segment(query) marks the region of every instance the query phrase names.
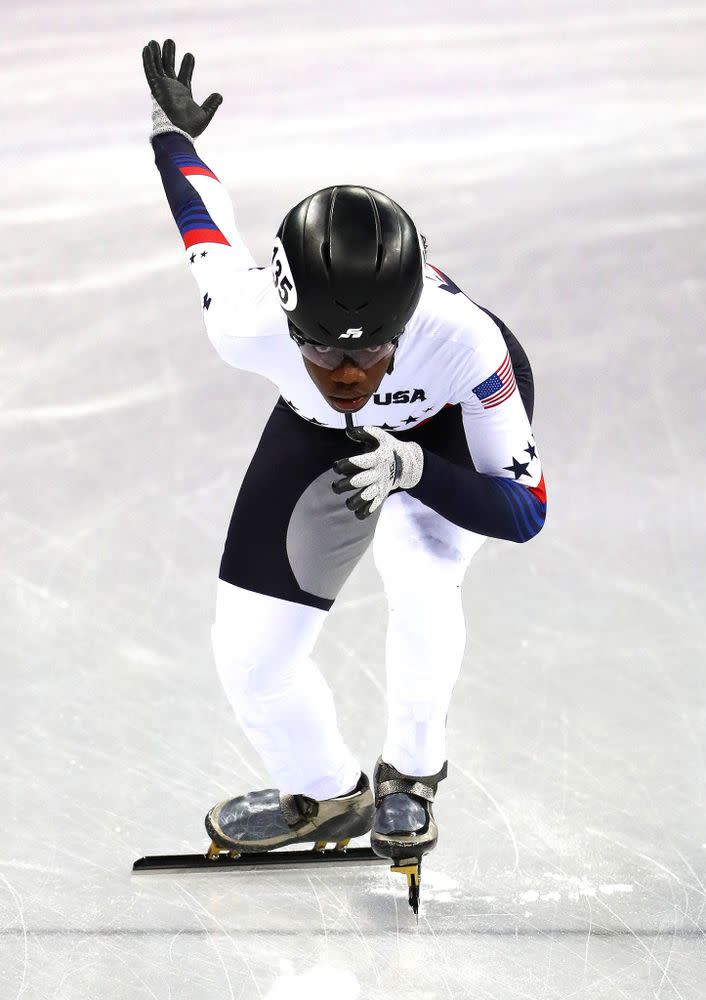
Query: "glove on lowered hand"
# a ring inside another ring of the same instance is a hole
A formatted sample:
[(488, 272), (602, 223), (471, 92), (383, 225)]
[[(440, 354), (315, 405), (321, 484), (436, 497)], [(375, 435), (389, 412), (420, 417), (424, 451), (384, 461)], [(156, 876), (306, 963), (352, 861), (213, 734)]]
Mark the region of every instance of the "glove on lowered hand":
[(353, 428), (347, 431), (348, 437), (366, 447), (363, 452), (350, 458), (341, 459), (334, 463), (333, 471), (343, 477), (332, 484), (333, 491), (338, 494), (351, 490), (358, 491), (345, 501), (349, 509), (353, 511), (358, 519), (364, 519), (379, 508), (392, 489), (411, 489), (419, 483), (422, 475), (424, 459), (422, 448), (415, 442), (403, 442), (377, 427), (368, 426), (361, 428)]
[(175, 71), (175, 42), (167, 38), (161, 50), (158, 42), (152, 40), (143, 50), (143, 64), (145, 73), (153, 98), (153, 136), (167, 131), (177, 131), (192, 139), (201, 134), (211, 121), (223, 98), (219, 93), (212, 93), (200, 107), (192, 96), (191, 81), (195, 63), (194, 55), (187, 52), (183, 57), (178, 77)]

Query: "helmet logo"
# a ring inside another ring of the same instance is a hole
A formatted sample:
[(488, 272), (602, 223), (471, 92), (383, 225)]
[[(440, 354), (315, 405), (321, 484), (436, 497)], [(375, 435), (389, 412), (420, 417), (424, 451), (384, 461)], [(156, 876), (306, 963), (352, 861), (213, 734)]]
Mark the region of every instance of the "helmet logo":
[(288, 311), (294, 310), (297, 305), (298, 297), (291, 270), (281, 239), (277, 237), (274, 242), (271, 262), (273, 283), (278, 292), (282, 308)]
[(338, 339), (357, 339), (361, 337), (363, 333), (362, 328), (349, 328), (346, 332), (340, 334)]

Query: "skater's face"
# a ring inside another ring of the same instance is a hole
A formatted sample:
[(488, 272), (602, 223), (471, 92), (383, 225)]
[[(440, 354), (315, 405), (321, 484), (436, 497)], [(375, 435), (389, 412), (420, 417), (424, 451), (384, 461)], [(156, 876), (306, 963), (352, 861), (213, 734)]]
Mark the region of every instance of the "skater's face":
[(322, 367), (303, 357), (305, 368), (320, 392), (332, 408), (340, 412), (354, 412), (360, 410), (377, 390), (390, 364), (391, 356), (389, 354), (365, 370), (349, 357), (345, 357), (339, 367), (333, 370)]

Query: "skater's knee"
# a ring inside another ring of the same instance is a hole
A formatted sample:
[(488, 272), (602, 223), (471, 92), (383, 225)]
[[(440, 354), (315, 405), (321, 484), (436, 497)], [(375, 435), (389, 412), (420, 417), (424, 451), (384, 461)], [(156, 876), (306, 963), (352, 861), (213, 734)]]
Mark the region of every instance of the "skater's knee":
[(230, 663), (237, 672), (246, 674), (299, 660), (309, 655), (325, 618), (325, 611), (250, 592), (219, 581), (215, 620), (212, 629), (213, 650), (217, 661)]
[(240, 628), (237, 621), (222, 621), (217, 618), (212, 627), (211, 634), (214, 657), (219, 674), (232, 696), (251, 696), (281, 682), (283, 673), (290, 659), (276, 641), (260, 641), (249, 633), (246, 627)]
[(390, 560), (378, 566), (386, 594), (392, 600), (403, 603), (409, 608), (417, 606), (427, 609), (436, 604), (452, 603), (459, 594), (465, 568), (457, 565), (450, 560), (437, 560), (405, 552), (399, 561)]
[(429, 593), (438, 593), (440, 589), (452, 591), (461, 585), (467, 564), (465, 554), (447, 540), (428, 535), (422, 538), (418, 537), (407, 538), (400, 544), (392, 544), (383, 538), (374, 550), (375, 563), (387, 591), (406, 591), (412, 594)]

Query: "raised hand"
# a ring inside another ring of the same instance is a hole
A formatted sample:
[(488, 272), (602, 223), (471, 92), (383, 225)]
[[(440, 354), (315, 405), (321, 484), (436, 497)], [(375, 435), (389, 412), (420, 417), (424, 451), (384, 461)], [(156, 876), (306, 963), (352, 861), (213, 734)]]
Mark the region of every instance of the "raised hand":
[(152, 39), (143, 50), (143, 64), (146, 77), (153, 97), (172, 125), (194, 138), (201, 134), (209, 124), (223, 99), (219, 93), (212, 93), (200, 106), (192, 96), (191, 83), (195, 62), (194, 56), (187, 52), (183, 57), (178, 76), (175, 71), (175, 42), (168, 38), (161, 49), (159, 43)]

